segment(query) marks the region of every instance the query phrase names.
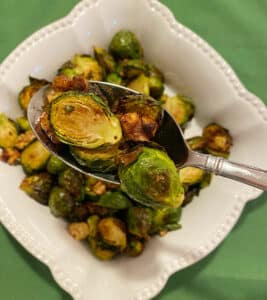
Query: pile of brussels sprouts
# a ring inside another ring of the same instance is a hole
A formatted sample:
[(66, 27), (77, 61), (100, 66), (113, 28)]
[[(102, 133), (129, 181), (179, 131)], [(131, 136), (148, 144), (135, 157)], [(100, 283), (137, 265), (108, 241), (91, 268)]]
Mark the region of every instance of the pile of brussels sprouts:
[[(21, 164), (26, 176), (19, 187), (32, 198), (43, 205), (48, 205), (52, 214), (68, 221), (68, 230), (71, 236), (78, 240), (86, 240), (93, 254), (99, 259), (108, 260), (121, 254), (132, 256), (139, 256), (150, 237), (155, 235), (164, 236), (168, 231), (180, 229), (181, 208), (190, 202), (202, 189), (210, 184), (211, 174), (195, 167), (186, 167), (178, 170), (162, 147), (154, 143), (153, 139), (160, 125), (163, 108), (167, 110), (184, 129), (194, 115), (195, 108), (191, 100), (182, 95), (170, 96), (164, 94), (164, 76), (156, 66), (146, 63), (143, 58), (143, 50), (137, 37), (129, 30), (121, 30), (114, 35), (107, 50), (97, 47), (93, 47), (93, 56), (76, 54), (72, 59), (61, 66), (52, 82), (42, 79), (30, 78), (30, 83), (19, 92), (19, 104), (25, 114), (13, 121), (4, 114), (0, 114), (0, 136), (1, 160), (11, 165)], [(45, 95), (45, 108), (40, 121), (41, 128), (51, 141), (58, 147), (65, 147), (76, 161), (93, 172), (117, 173), (121, 182), (120, 186), (104, 182), (84, 175), (69, 167), (43, 147), (33, 134), (26, 116), (27, 107), (34, 93), (47, 84)], [(214, 122), (205, 127), (201, 136), (192, 137), (187, 142), (193, 150), (219, 156), (228, 157), (232, 141), (229, 131)], [(130, 96), (110, 102), (109, 98), (105, 96), (101, 97), (90, 90), (89, 79), (120, 84), (143, 93), (142, 97)], [(157, 101), (152, 101), (146, 96), (151, 96)]]

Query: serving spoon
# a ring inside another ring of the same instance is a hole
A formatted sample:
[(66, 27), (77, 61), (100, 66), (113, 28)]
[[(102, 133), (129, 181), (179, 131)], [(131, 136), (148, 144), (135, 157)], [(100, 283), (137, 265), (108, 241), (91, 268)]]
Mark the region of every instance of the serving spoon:
[[(164, 109), (162, 123), (158, 131), (154, 140), (159, 144), (165, 148), (169, 156), (174, 162), (178, 168), (189, 166), (201, 168), (203, 170), (247, 184), (263, 190), (267, 190), (267, 171), (255, 167), (229, 161), (223, 158), (197, 152), (191, 150), (187, 144), (182, 131), (180, 127), (168, 112)], [(119, 179), (116, 174), (93, 173), (76, 162), (69, 153), (59, 148), (54, 144), (50, 140), (42, 130), (39, 123), (40, 117), (43, 112), (44, 100), (44, 94), (46, 86), (34, 94), (29, 104), (27, 111), (28, 118), (32, 129), (37, 137), (47, 149), (69, 166), (85, 174), (110, 183), (116, 184), (120, 184)], [(98, 81), (89, 81), (89, 90), (101, 97), (105, 97), (110, 104), (117, 99), (127, 96), (134, 95), (142, 95), (141, 93), (119, 85)]]

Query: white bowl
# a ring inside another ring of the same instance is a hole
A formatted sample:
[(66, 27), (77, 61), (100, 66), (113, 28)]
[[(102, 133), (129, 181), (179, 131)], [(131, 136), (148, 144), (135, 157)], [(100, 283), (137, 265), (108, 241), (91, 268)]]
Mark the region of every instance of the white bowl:
[[(188, 135), (197, 133), (201, 127), (211, 121), (216, 121), (231, 130), (234, 140), (234, 144), (231, 156), (232, 160), (267, 168), (266, 152), (267, 146), (267, 110), (262, 102), (244, 88), (232, 70), (212, 48), (195, 34), (177, 22), (168, 9), (155, 0), (84, 0), (79, 3), (68, 16), (42, 29), (30, 37), (13, 51), (0, 67), (0, 110), (15, 118), (21, 114), (17, 101), (17, 93), (27, 82), (28, 75), (51, 79), (58, 67), (76, 53), (90, 52), (93, 45), (106, 46), (112, 35), (121, 28), (127, 28), (135, 32), (140, 39), (144, 48), (146, 59), (156, 64), (166, 75), (168, 86), (173, 92), (178, 91), (192, 97), (197, 107), (197, 112), (194, 124), (188, 131)], [(73, 296), (76, 300), (95, 299), (149, 299), (160, 291), (171, 274), (196, 262), (204, 257), (217, 247), (227, 235), (237, 220), (246, 202), (260, 195), (261, 191), (239, 183), (222, 178), (214, 178), (211, 186), (201, 192), (200, 196), (184, 209), (182, 219), (183, 228), (162, 238), (154, 238), (148, 244), (144, 253), (138, 258), (122, 258), (109, 262), (100, 262), (92, 256), (86, 246), (73, 240), (66, 232), (66, 223), (53, 217), (48, 209), (29, 199), (18, 187), (23, 177), (23, 173), (20, 167), (10, 167), (0, 163), (0, 220), (4, 225), (25, 248), (49, 267), (59, 285)]]

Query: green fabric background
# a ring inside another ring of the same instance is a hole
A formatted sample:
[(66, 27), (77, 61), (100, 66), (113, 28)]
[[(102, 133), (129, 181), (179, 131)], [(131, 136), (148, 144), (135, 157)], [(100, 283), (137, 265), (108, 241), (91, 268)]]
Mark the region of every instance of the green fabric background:
[[(189, 268), (175, 274), (170, 278), (165, 288), (155, 299), (160, 300), (172, 300), (176, 299), (187, 300), (263, 300), (267, 299), (267, 242), (266, 237), (267, 217), (267, 195), (266, 193), (256, 201), (249, 203), (235, 228), (219, 248), (205, 259)], [(266, 79), (267, 71), (267, 0), (162, 0), (173, 12), (178, 20), (208, 41), (231, 65), (247, 88), (263, 99), (267, 103)], [(0, 300), (7, 300), (54, 300), (71, 298), (56, 285), (47, 267), (32, 257), (0, 226)], [(0, 0), (0, 62), (6, 57), (15, 46), (34, 31), (56, 19), (65, 15), (78, 1), (74, 0)]]

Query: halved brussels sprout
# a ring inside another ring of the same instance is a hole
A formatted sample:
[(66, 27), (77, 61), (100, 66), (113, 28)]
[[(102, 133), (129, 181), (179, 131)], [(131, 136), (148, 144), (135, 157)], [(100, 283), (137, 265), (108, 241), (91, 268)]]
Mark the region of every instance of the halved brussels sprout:
[(49, 116), (51, 125), (57, 138), (63, 143), (85, 148), (92, 149), (96, 148), (105, 144), (115, 144), (119, 142), (122, 136), (122, 134), (119, 120), (114, 116), (100, 98), (91, 93), (87, 94), (76, 92), (68, 92), (53, 101), (50, 105), (50, 109)]
[(150, 234), (161, 234), (161, 233), (166, 231), (167, 232), (173, 230), (179, 229), (181, 226), (179, 222), (181, 215), (181, 207), (177, 207), (179, 208), (163, 208), (153, 209), (152, 214), (152, 226), (151, 224)]
[(0, 147), (3, 148), (11, 148), (15, 145), (18, 135), (17, 129), (15, 123), (9, 119), (7, 117), (5, 114), (0, 114)]
[(98, 201), (95, 203), (100, 206), (115, 209), (121, 210), (122, 209), (126, 209), (130, 207), (132, 205), (131, 202), (127, 196), (120, 191), (108, 191), (100, 197)]
[(56, 175), (60, 173), (66, 169), (67, 167), (65, 163), (61, 160), (55, 156), (53, 155), (51, 155), (51, 157), (49, 159), (46, 167), (48, 172), (51, 174)]
[(39, 203), (47, 205), (48, 203), (48, 199), (50, 191), (52, 187), (53, 180), (50, 174), (49, 174), (45, 172), (37, 174), (30, 176), (28, 176), (24, 178), (20, 185), (21, 190), (22, 190)]
[(139, 59), (124, 59), (119, 63), (117, 71), (122, 78), (128, 79), (132, 79), (136, 77), (145, 72), (145, 66), (143, 60)]
[(204, 152), (206, 144), (206, 141), (204, 137), (202, 136), (197, 136), (187, 139), (187, 143), (189, 146), (191, 150), (200, 152)]
[(127, 247), (125, 250), (125, 254), (131, 257), (135, 257), (140, 255), (143, 252), (145, 245), (144, 241), (143, 241), (139, 238), (131, 236), (128, 238)]
[(122, 251), (126, 248), (127, 242), (126, 232), (125, 225), (120, 219), (112, 217), (106, 217), (108, 218), (104, 218), (98, 222), (98, 232), (100, 237), (106, 244), (111, 246), (115, 248), (119, 251), (121, 252)]
[(105, 81), (116, 84), (121, 85), (123, 85), (123, 81), (122, 79), (117, 73), (113, 72), (113, 73), (108, 74), (105, 79)]
[(58, 179), (58, 184), (71, 194), (74, 200), (78, 201), (82, 201), (84, 198), (84, 188), (83, 186), (84, 182), (84, 178), (82, 174), (75, 170), (71, 168), (67, 168), (59, 174)]
[(136, 78), (131, 81), (127, 86), (129, 88), (139, 92), (143, 94), (148, 95), (150, 94), (150, 82), (149, 77), (148, 77), (143, 74), (141, 74)]
[(106, 245), (103, 241), (96, 238), (90, 238), (89, 236), (88, 243), (89, 241), (89, 246), (93, 254), (99, 259), (106, 261), (106, 260), (110, 260), (115, 256), (117, 255), (117, 250), (110, 246)]
[(154, 137), (159, 126), (159, 124), (162, 118), (162, 110), (161, 105), (157, 102), (150, 99), (144, 95), (139, 95), (135, 96), (130, 96), (120, 100), (120, 101), (114, 109), (120, 120), (123, 131), (124, 136), (126, 140), (139, 141), (148, 141)]
[(35, 141), (25, 148), (21, 154), (21, 163), (24, 170), (27, 174), (29, 174), (45, 169), (48, 160), (50, 156), (50, 152), (37, 140), (38, 141)]
[(212, 123), (207, 126), (203, 129), (203, 136), (206, 140), (206, 151), (211, 154), (213, 155), (220, 156), (227, 158), (228, 157), (230, 153), (230, 149), (232, 145), (232, 138), (228, 130), (217, 124), (216, 123)]
[(26, 86), (20, 91), (19, 96), (19, 103), (21, 107), (24, 111), (26, 111), (29, 103), (33, 95), (41, 88), (49, 83), (47, 80), (42, 79), (38, 79), (31, 77), (29, 77), (30, 84)]
[(109, 51), (115, 58), (119, 59), (130, 58), (137, 59), (142, 57), (143, 55), (143, 51), (140, 43), (134, 33), (128, 30), (120, 30), (120, 31), (116, 33), (113, 37), (109, 46)]
[(148, 238), (152, 223), (152, 210), (149, 208), (144, 207), (140, 207), (134, 206), (136, 207), (130, 207), (128, 210), (126, 218), (127, 222), (127, 228), (129, 233), (140, 238), (144, 238), (146, 239)]
[(32, 130), (30, 129), (25, 132), (18, 135), (16, 142), (14, 146), (16, 148), (20, 150), (22, 150), (26, 147), (36, 139), (36, 137)]
[(89, 238), (95, 238), (97, 234), (98, 230), (98, 227), (97, 226), (100, 220), (100, 217), (97, 215), (92, 215), (87, 219), (87, 223), (89, 228)]
[(68, 217), (68, 216), (71, 212), (75, 204), (73, 199), (69, 192), (67, 191), (63, 188), (58, 186), (54, 186), (51, 191), (49, 197), (48, 203), (49, 203), (50, 210), (53, 215), (57, 217)]
[(101, 67), (97, 61), (92, 57), (88, 55), (75, 55), (72, 60), (73, 68), (77, 74), (89, 79), (100, 81), (103, 79), (103, 71)]
[(161, 98), (165, 103), (164, 102), (163, 106), (172, 116), (179, 125), (184, 126), (187, 122), (191, 120), (194, 114), (195, 110), (195, 108), (192, 102), (188, 98), (184, 96), (178, 95), (171, 97), (165, 95)]
[(105, 71), (107, 73), (111, 73), (115, 71), (116, 64), (114, 59), (113, 56), (108, 53), (108, 51), (102, 48), (98, 47), (93, 47), (94, 54), (95, 58), (99, 64)]
[(89, 149), (78, 147), (71, 147), (70, 150), (71, 153), (77, 162), (81, 165), (87, 167), (90, 171), (106, 173), (107, 172), (111, 172), (115, 170), (116, 170), (116, 165), (115, 160), (117, 155), (119, 151), (117, 145), (108, 146), (106, 145), (107, 146), (102, 146), (95, 149)]
[(128, 194), (133, 199), (147, 206), (161, 206), (178, 207), (182, 204), (184, 193), (180, 180), (178, 172), (173, 162), (166, 153), (160, 150), (144, 147), (143, 150), (135, 162), (127, 166), (120, 165), (119, 170), (119, 176), (121, 184), (121, 190)]
[(194, 167), (184, 167), (179, 170), (180, 182), (184, 185), (194, 185), (200, 183), (203, 179), (205, 175), (205, 171), (201, 169)]
[(23, 131), (27, 131), (31, 129), (30, 124), (27, 118), (25, 117), (20, 117), (16, 119), (16, 123), (20, 130), (20, 131), (25, 132)]
[(163, 93), (164, 89), (164, 85), (162, 81), (157, 77), (149, 77), (149, 94), (153, 97), (157, 99), (161, 97)]

